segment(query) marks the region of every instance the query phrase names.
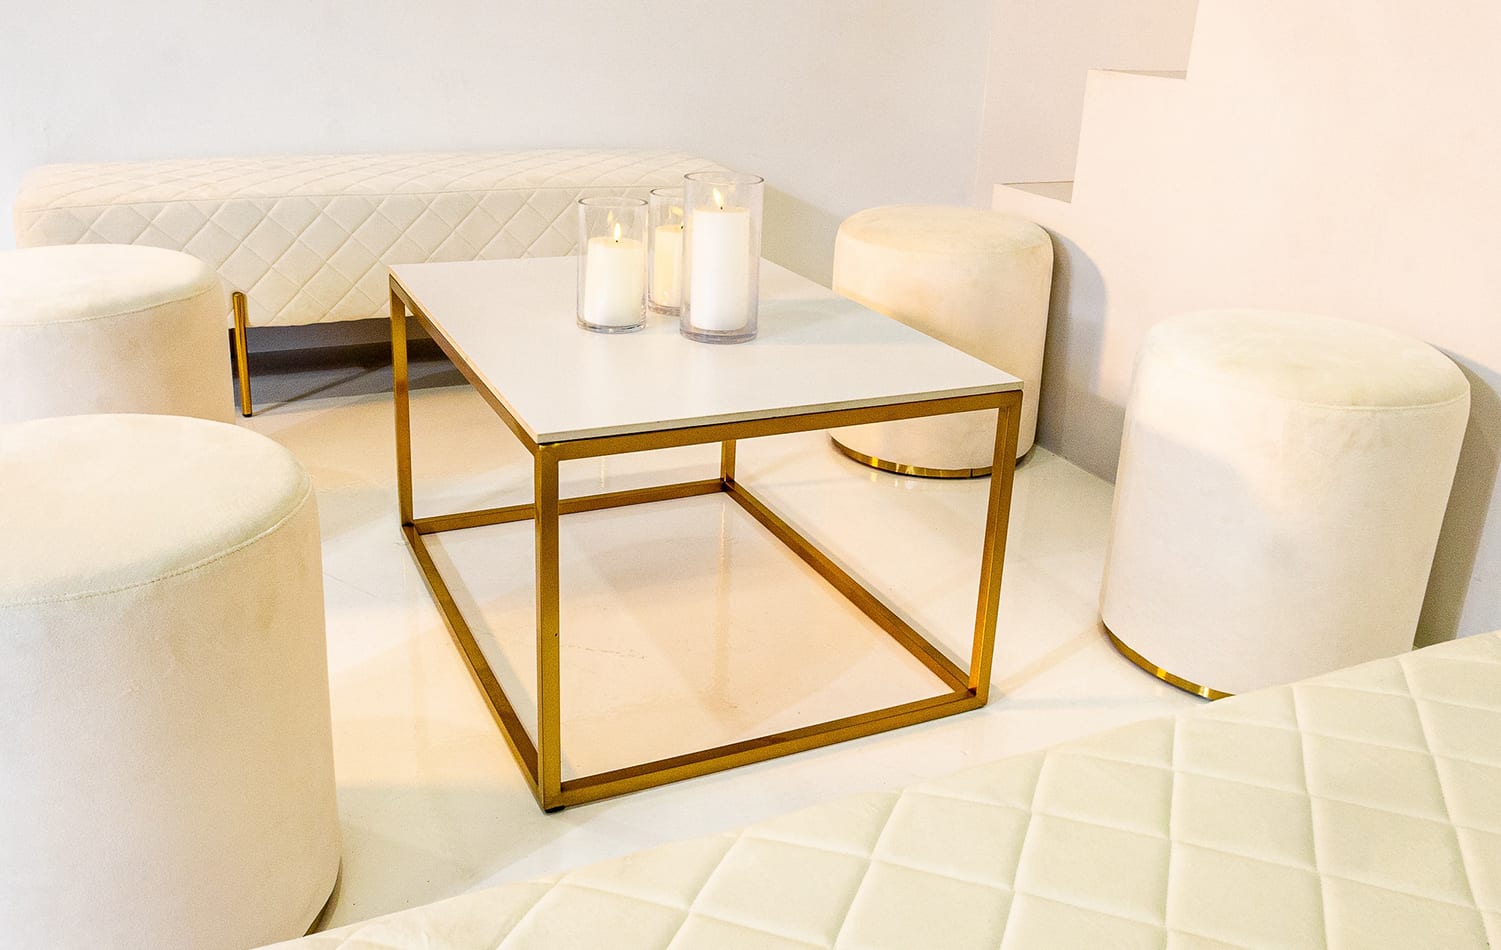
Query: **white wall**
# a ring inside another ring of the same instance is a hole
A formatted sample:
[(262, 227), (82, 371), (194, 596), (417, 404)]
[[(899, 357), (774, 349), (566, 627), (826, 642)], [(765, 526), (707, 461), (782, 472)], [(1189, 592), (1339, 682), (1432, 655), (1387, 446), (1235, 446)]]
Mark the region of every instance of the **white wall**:
[[(527, 2), (523, 0), (365, 0), (262, 0), (253, 4), (168, 0), (56, 0), (47, 4), (0, 0), (0, 208), (6, 222), (20, 174), (36, 163), (303, 152), (544, 146), (661, 146), (687, 148), (768, 179), (767, 255), (826, 282), (838, 220), (866, 206), (903, 201), (966, 202), (974, 176), (991, 0), (768, 0), (712, 3), (683, 0)], [(0, 229), (0, 247), (12, 243), (8, 225)]]
[(1501, 123), (1496, 120), (1501, 84), (1496, 45), (1501, 33), (1501, 5), (1485, 0), (1443, 5), (1351, 4), (1342, 0), (1202, 0), (1187, 80), (1102, 72), (1091, 75), (1071, 204), (1015, 189), (996, 189), (996, 206), (1032, 216), (1055, 233), (1059, 261), (1043, 386), (1039, 440), (1105, 476), (1113, 475), (1132, 367), (1143, 336), (1157, 321), (1175, 313), (1216, 306), (1251, 306), (1323, 312), (1394, 328), (1429, 341), (1454, 357), (1472, 380), (1472, 415), (1419, 634), (1420, 643), (1501, 627), (1501, 396)]
[(976, 204), (989, 205), (992, 187), (998, 183), (1067, 180), (1073, 179), (1087, 71), (1092, 68), (1169, 71), (1186, 69), (1197, 0), (994, 0), (985, 100), (975, 192)]

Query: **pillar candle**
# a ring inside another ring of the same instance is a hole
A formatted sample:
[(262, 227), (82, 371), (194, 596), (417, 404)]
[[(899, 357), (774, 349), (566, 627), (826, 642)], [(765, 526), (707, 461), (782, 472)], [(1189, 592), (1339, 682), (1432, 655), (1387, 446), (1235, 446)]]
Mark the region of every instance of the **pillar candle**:
[(703, 330), (730, 331), (744, 327), (749, 319), (749, 260), (751, 240), (751, 217), (746, 208), (694, 208), (691, 228), (689, 317), (692, 325)]
[(683, 249), (683, 234), (681, 225), (669, 224), (658, 226), (655, 231), (651, 291), (653, 301), (661, 306), (675, 308), (680, 306), (682, 297), (681, 274), (681, 264)]
[(641, 322), (646, 269), (644, 244), (636, 239), (602, 236), (591, 238), (588, 243), (585, 270), (584, 318), (587, 323), (603, 326), (632, 326)]

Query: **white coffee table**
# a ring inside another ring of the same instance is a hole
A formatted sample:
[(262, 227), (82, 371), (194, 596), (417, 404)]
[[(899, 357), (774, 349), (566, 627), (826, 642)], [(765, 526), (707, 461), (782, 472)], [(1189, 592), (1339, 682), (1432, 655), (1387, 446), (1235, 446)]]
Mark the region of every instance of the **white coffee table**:
[[(984, 705), (987, 700), (1021, 400), (1019, 379), (771, 264), (763, 261), (758, 340), (726, 347), (694, 343), (678, 335), (676, 320), (653, 319), (641, 332), (622, 335), (593, 334), (575, 326), (575, 258), (393, 265), (390, 278), (399, 506), (404, 534), (445, 621), (544, 810), (553, 810), (954, 714)], [(602, 773), (563, 780), (561, 763), (558, 518), (565, 514), (689, 497), (724, 492), (930, 670), (940, 691), (919, 700)], [(993, 408), (998, 415), (973, 643), (968, 669), (963, 669), (752, 494), (734, 475), (737, 439)], [(414, 519), (405, 318), (410, 311), (534, 457), (534, 503)], [(427, 548), (427, 534), (524, 520), (535, 522), (537, 610), (538, 704), (535, 742), (505, 694)], [(720, 471), (702, 480), (572, 498), (559, 498), (559, 461), (705, 443), (721, 444)]]

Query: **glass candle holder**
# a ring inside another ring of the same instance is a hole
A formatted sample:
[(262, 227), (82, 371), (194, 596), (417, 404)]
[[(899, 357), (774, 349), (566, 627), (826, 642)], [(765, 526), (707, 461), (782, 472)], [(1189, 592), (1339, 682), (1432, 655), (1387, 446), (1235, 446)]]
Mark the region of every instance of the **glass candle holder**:
[(618, 197), (588, 197), (578, 200), (579, 244), (577, 293), (577, 321), (579, 326), (592, 331), (608, 333), (628, 332), (644, 326), (645, 312), (647, 202), (641, 199)]
[(739, 343), (754, 339), (757, 333), (758, 288), (764, 180), (758, 176), (729, 172), (703, 172), (685, 175), (683, 296), (679, 332), (693, 340), (709, 343)]
[(684, 187), (655, 188), (649, 192), (648, 307), (652, 312), (672, 316), (680, 316), (682, 299), (683, 234), (684, 218)]

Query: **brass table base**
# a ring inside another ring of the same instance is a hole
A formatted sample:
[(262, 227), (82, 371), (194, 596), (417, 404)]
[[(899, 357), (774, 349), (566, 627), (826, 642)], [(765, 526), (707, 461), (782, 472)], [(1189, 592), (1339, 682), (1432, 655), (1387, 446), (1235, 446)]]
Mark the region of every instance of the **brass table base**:
[(1102, 621), (1102, 626), (1113, 646), (1127, 659), (1135, 665), (1172, 686), (1210, 700), (1229, 698), (1232, 694), (1201, 685), (1186, 679), (1157, 666), (1127, 645), (1105, 626)]
[[(402, 529), (411, 552), (458, 648), (543, 810), (552, 811), (976, 709), (987, 703), (1021, 404), (1020, 391), (948, 397), (866, 408), (809, 410), (778, 417), (539, 444), (532, 440), (502, 400), (466, 362), (462, 353), (392, 278), (390, 287), (398, 496)], [(922, 663), (941, 684), (941, 691), (929, 697), (815, 724), (600, 773), (567, 779), (561, 775), (559, 517), (567, 514), (677, 499), (723, 492)], [(735, 477), (736, 440), (771, 435), (983, 409), (998, 409), (993, 477), (990, 487), (969, 669), (963, 669), (827, 555), (747, 490)], [(408, 310), (531, 453), (534, 461), (533, 503), (420, 518), (414, 518), (406, 328)], [(536, 554), (538, 706), (536, 739), (529, 734), (485, 657), (429, 551), (427, 537), (440, 532), (520, 521), (534, 522)], [(571, 498), (558, 497), (559, 462), (707, 442), (721, 444), (719, 476), (701, 480)]]
[(830, 440), (839, 452), (854, 461), (866, 466), (895, 474), (929, 478), (954, 479), (985, 477), (992, 473), (993, 467), (949, 469), (924, 467), (895, 462), (864, 454), (847, 446), (831, 433)]

